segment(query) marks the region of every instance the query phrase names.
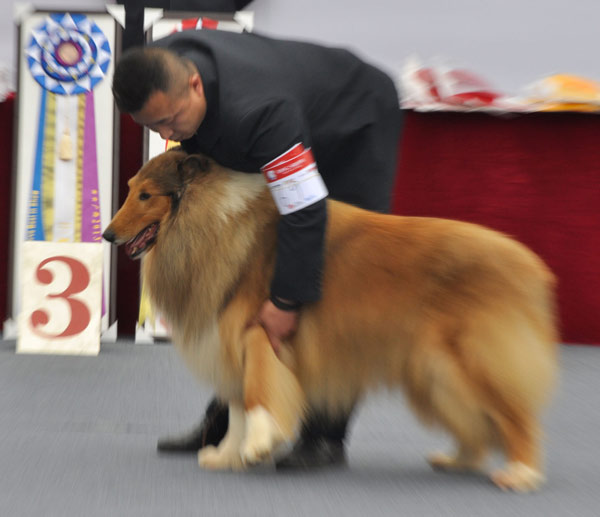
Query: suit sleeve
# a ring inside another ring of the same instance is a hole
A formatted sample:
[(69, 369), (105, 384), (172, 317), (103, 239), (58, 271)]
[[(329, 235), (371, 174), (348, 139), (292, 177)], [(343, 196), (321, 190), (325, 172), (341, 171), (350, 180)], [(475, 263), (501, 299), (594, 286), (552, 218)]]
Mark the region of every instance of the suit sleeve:
[[(271, 285), (271, 296), (303, 303), (317, 301), (321, 295), (321, 285), (324, 257), (324, 246), (327, 216), (326, 201), (322, 195), (315, 197), (314, 202), (308, 201), (296, 208), (279, 198), (275, 200), (282, 215), (278, 225), (276, 265)], [(243, 152), (262, 170), (268, 182), (294, 172), (294, 168), (314, 171), (321, 182), (316, 164), (310, 150), (310, 137), (301, 110), (291, 101), (283, 99), (255, 107), (244, 116), (239, 126), (239, 139)], [(271, 191), (275, 198), (274, 190), (270, 182)]]

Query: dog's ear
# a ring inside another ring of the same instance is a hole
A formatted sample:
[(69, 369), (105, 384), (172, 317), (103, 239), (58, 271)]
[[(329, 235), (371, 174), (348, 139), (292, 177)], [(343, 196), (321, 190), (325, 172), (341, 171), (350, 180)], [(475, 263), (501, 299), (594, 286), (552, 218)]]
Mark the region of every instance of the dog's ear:
[(211, 164), (209, 159), (201, 155), (189, 155), (181, 161), (178, 164), (177, 168), (180, 181), (180, 184), (184, 186), (189, 184), (198, 174), (209, 172), (211, 167)]

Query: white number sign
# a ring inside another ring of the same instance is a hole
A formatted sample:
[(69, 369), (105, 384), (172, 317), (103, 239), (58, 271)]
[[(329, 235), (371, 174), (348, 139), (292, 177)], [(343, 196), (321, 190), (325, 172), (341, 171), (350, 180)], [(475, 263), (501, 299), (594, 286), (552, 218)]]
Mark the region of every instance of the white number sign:
[(19, 316), (19, 337), (17, 343), (17, 353), (43, 353), (89, 355), (97, 355), (100, 347), (100, 329), (102, 309), (102, 243), (59, 243), (39, 241), (25, 241), (23, 245), (22, 282), (22, 291), (23, 295), (21, 312)]

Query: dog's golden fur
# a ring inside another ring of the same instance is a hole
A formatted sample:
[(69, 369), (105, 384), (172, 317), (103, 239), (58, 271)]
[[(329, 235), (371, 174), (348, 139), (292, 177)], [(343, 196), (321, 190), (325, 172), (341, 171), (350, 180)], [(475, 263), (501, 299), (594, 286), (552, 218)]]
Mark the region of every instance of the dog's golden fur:
[(172, 325), (173, 341), (195, 374), (213, 383), (218, 395), (230, 405), (230, 429), (220, 446), (200, 450), (199, 463), (208, 468), (237, 468), (266, 459), (280, 442), (292, 439), (307, 406), (332, 413), (347, 410), (368, 391), (379, 387), (402, 388), (410, 404), (423, 422), (444, 428), (456, 439), (457, 451), (451, 456), (439, 454), (429, 458), (434, 467), (449, 469), (478, 469), (488, 449), (497, 448), (506, 453), (507, 466), (491, 475), (499, 487), (520, 490), (534, 489), (542, 482), (540, 412), (553, 387), (557, 371), (557, 333), (555, 319), (553, 275), (536, 255), (509, 237), (474, 224), (440, 219), (381, 215), (329, 200), (322, 300), (302, 308), (298, 331), (276, 358), (262, 328), (251, 324), (267, 295), (275, 259), (276, 224), (279, 216), (261, 175), (230, 171), (203, 157), (172, 150), (150, 160), (130, 182), (130, 194), (105, 233), (118, 244), (130, 240), (151, 223), (161, 223), (155, 242), (144, 254), (143, 276), (154, 304)]

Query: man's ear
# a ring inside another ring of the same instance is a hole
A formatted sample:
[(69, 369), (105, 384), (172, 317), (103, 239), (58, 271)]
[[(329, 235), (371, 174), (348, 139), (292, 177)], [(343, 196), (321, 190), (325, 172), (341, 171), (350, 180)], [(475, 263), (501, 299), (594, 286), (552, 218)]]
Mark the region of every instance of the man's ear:
[(188, 185), (198, 174), (205, 173), (210, 171), (210, 160), (204, 156), (200, 155), (189, 155), (178, 163), (177, 169), (181, 185), (184, 186)]
[(204, 97), (203, 84), (202, 79), (198, 73), (195, 73), (190, 76), (189, 81), (189, 85), (191, 89), (197, 93), (200, 97)]

